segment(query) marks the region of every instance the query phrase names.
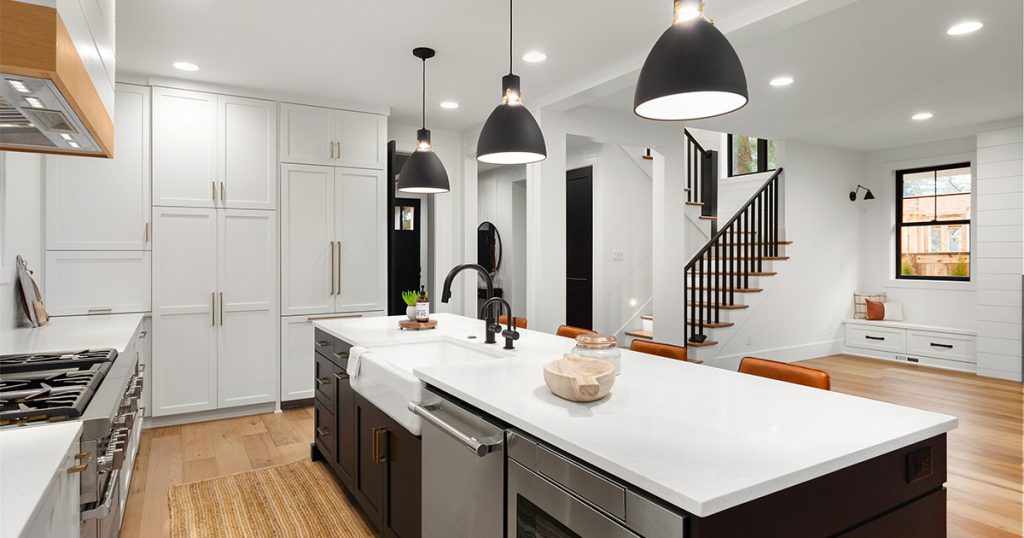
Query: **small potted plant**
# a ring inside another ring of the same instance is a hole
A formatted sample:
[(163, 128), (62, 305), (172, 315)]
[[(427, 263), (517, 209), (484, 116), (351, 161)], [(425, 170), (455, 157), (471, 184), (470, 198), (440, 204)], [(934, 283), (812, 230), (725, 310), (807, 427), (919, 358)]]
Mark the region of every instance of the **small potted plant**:
[(414, 290), (400, 292), (403, 300), (407, 306), (406, 314), (409, 320), (416, 320), (417, 316), (417, 303), (420, 295), (418, 291)]

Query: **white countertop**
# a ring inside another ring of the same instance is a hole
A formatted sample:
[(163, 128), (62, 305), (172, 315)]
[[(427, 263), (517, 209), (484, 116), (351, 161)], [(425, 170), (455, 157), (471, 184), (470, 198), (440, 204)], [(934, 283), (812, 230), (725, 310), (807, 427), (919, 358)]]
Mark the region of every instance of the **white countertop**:
[[(622, 372), (608, 397), (590, 404), (570, 403), (551, 394), (543, 381), (542, 366), (573, 348), (573, 340), (523, 329), (514, 357), (415, 369), (417, 377), (484, 411), (686, 511), (704, 517), (956, 428), (955, 417), (668, 359), (622, 350)], [(474, 334), (483, 342), (483, 322), (447, 314), (433, 314), (439, 322), (437, 330), (414, 332), (399, 331), (396, 317), (314, 321), (315, 326), (351, 343), (360, 345), (434, 338), (440, 335), (461, 338)]]
[(3, 484), (0, 488), (0, 536), (8, 537), (19, 536), (35, 514), (52, 479), (62, 466), (64, 458), (73, 443), (77, 445), (81, 429), (81, 423), (70, 421), (39, 426), (27, 426), (0, 430), (0, 474)]
[(0, 354), (74, 351), (86, 349), (113, 348), (122, 353), (130, 343), (143, 318), (141, 313), (61, 317), (51, 318), (47, 324), (38, 328), (20, 328), (0, 331)]

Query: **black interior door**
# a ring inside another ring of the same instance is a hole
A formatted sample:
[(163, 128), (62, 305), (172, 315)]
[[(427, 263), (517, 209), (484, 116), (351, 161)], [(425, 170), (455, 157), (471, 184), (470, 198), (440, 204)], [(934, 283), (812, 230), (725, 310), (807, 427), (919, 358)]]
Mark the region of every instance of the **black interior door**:
[(405, 314), (406, 305), (399, 294), (403, 291), (419, 289), (421, 281), (421, 232), (420, 228), (421, 200), (409, 198), (394, 198), (390, 213), (391, 221), (391, 240), (389, 244), (390, 251), (389, 284), (389, 315)]
[(592, 166), (567, 171), (566, 177), (566, 324), (591, 330), (593, 322), (593, 220)]

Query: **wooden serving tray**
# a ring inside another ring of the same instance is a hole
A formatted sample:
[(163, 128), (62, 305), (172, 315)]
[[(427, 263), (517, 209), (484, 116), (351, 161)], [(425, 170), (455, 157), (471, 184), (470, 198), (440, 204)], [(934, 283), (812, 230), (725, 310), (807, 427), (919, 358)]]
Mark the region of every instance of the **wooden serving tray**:
[(437, 320), (429, 320), (425, 322), (421, 322), (413, 320), (403, 319), (405, 320), (399, 320), (399, 325), (401, 329), (408, 330), (424, 330), (435, 329), (437, 326)]

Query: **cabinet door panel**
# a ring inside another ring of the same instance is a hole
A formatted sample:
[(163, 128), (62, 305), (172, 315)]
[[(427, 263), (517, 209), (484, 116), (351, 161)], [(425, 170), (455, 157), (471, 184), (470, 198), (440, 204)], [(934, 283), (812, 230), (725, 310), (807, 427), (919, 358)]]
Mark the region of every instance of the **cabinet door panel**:
[[(380, 529), (383, 517), (386, 488), (387, 472), (386, 462), (382, 463), (375, 462), (374, 441), (375, 433), (378, 437), (378, 451), (380, 443), (386, 443), (388, 435), (385, 427), (387, 417), (374, 406), (360, 396), (355, 394), (355, 404), (356, 426), (358, 434), (357, 455), (357, 489), (359, 499), (364, 510), (375, 527)], [(382, 429), (386, 430), (378, 433)]]
[(337, 381), (336, 404), (337, 432), (337, 463), (348, 482), (354, 484), (356, 479), (357, 451), (357, 438), (355, 400), (355, 393), (350, 385), (347, 372), (341, 372), (341, 378)]
[(385, 417), (388, 422), (389, 437), (388, 452), (388, 468), (387, 507), (385, 517), (385, 535), (406, 538), (413, 538), (421, 536), (421, 502), (422, 498), (421, 475), (421, 441), (389, 417)]
[(332, 168), (300, 165), (281, 165), (282, 222), (281, 233), (281, 277), (282, 314), (287, 315), (328, 313), (334, 311), (334, 296), (332, 292), (332, 275), (331, 243), (334, 239), (334, 185)]
[(218, 96), (218, 180), (224, 182), (221, 205), (231, 208), (276, 209), (277, 136), (276, 117), (276, 103), (269, 101), (228, 96)]
[(339, 166), (378, 169), (382, 169), (385, 158), (386, 148), (386, 125), (385, 118), (381, 115), (339, 110), (335, 112), (334, 139), (339, 145), (340, 152), (333, 162)]
[(219, 298), (218, 373), (218, 399), (220, 407), (225, 407), (274, 401), (276, 397), (277, 359), (277, 327), (276, 222), (275, 211), (225, 209), (219, 211)]
[(103, 313), (150, 312), (151, 257), (148, 251), (47, 251), (46, 258), (45, 296), (49, 313), (55, 316)]
[(217, 406), (217, 372), (216, 367), (217, 337), (214, 303), (217, 286), (217, 232), (216, 209), (155, 208), (154, 230), (153, 309), (153, 415), (157, 416), (213, 409)]
[(210, 94), (157, 87), (153, 89), (153, 204), (161, 206), (214, 207), (216, 200), (214, 185), (217, 180), (217, 96)]
[(280, 105), (281, 115), (280, 152), (282, 162), (302, 164), (332, 164), (334, 160), (331, 151), (334, 115), (333, 110), (317, 107), (283, 103)]
[(113, 159), (95, 159), (65, 156), (47, 156), (45, 172), (46, 188), (46, 240), (48, 250), (147, 250), (150, 246), (146, 227), (150, 220), (150, 89), (142, 86), (118, 85), (116, 95), (115, 122), (115, 154)]
[(314, 398), (314, 354), (310, 344), (313, 340), (314, 328), (306, 316), (281, 317), (281, 398), (282, 402)]
[(340, 292), (336, 297), (336, 311), (343, 312), (380, 309), (384, 308), (386, 289), (386, 240), (384, 224), (385, 182), (383, 173), (367, 170), (337, 169), (335, 189), (335, 236), (340, 244)]

